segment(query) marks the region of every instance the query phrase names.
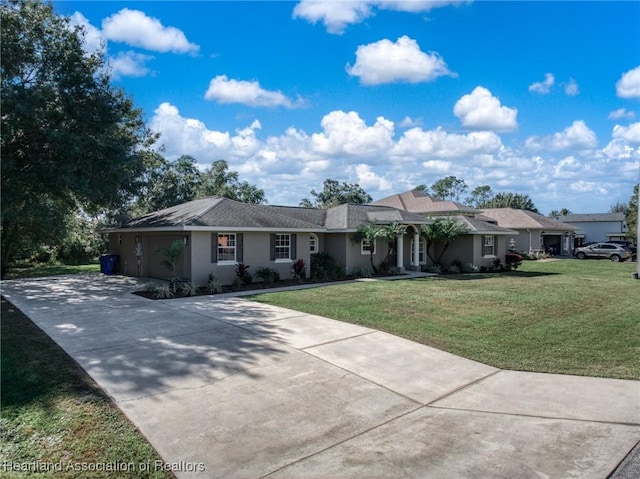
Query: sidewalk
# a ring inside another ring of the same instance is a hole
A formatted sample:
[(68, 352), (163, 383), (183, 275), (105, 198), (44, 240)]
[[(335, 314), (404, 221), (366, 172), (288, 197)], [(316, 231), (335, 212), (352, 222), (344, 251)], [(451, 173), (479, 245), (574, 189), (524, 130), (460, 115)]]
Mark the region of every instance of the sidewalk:
[(3, 294), (66, 350), (105, 389), (168, 463), (177, 465), (179, 478), (327, 478), (420, 478), (467, 477), (480, 478), (561, 477), (606, 478), (640, 439), (640, 382), (500, 370), (371, 329), (237, 298), (199, 297), (154, 302), (129, 293), (139, 287), (129, 278), (82, 275), (2, 283)]

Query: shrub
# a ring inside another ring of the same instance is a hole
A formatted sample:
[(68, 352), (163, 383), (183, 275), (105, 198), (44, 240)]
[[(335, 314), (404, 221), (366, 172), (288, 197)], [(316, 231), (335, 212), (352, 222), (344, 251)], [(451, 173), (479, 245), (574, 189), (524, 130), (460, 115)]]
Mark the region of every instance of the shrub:
[(496, 257), (496, 258), (493, 259), (492, 264), (491, 270), (494, 271), (498, 272), (503, 270), (504, 268), (501, 259)]
[(462, 268), (458, 264), (454, 263), (449, 266), (448, 271), (451, 274), (459, 274), (462, 272)]
[(280, 276), (278, 271), (274, 269), (267, 267), (261, 267), (256, 270), (255, 276), (263, 280), (265, 284), (272, 284), (280, 280)]
[(373, 275), (368, 267), (357, 266), (352, 269), (351, 275), (355, 278), (369, 278)]
[(477, 273), (479, 270), (479, 268), (475, 265), (472, 263), (467, 263), (463, 265), (463, 269), (462, 269), (464, 273)]
[(432, 264), (427, 268), (427, 272), (431, 273), (440, 274), (442, 273), (442, 266), (439, 264)]
[(192, 281), (187, 281), (182, 284), (180, 288), (180, 292), (184, 295), (189, 297), (198, 295), (198, 288), (196, 284)]
[(209, 277), (207, 283), (207, 289), (209, 293), (214, 294), (222, 293), (222, 287), (218, 279), (211, 273), (210, 272)]
[(326, 253), (318, 253), (311, 255), (311, 276), (313, 280), (323, 281), (341, 279), (346, 276), (346, 272), (343, 266), (338, 263), (331, 256)]
[(291, 268), (291, 272), (294, 279), (300, 280), (306, 278), (306, 266), (304, 260), (298, 259), (292, 263)]
[(238, 263), (236, 266), (236, 276), (242, 283), (246, 284), (250, 284), (253, 279), (252, 275), (247, 270), (251, 267), (243, 263)]
[(523, 259), (521, 255), (514, 253), (507, 253), (505, 256), (505, 267), (507, 270), (511, 270), (515, 271), (519, 267), (521, 266)]
[(171, 289), (168, 283), (157, 283), (152, 286), (151, 291), (156, 299), (167, 299), (173, 297), (175, 293)]

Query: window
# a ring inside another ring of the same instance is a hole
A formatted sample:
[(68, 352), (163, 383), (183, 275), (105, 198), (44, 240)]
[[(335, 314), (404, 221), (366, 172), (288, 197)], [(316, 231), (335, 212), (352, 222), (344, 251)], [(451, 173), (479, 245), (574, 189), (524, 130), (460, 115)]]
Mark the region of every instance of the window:
[(318, 248), (318, 239), (317, 235), (313, 234), (310, 234), (309, 241), (309, 248), (310, 254), (313, 254), (318, 253), (319, 249)]
[(375, 254), (376, 248), (375, 240), (373, 244), (368, 240), (364, 238), (361, 242), (361, 254), (371, 254), (371, 253)]
[(483, 236), (483, 245), (482, 252), (483, 256), (495, 256), (495, 236), (491, 235), (487, 235)]
[(275, 260), (291, 260), (291, 234), (275, 234)]
[[(421, 238), (418, 245), (419, 251), (418, 250), (419, 256), (419, 263), (417, 264), (426, 264), (425, 251), (425, 240)], [(414, 241), (412, 238), (410, 247), (411, 249), (411, 263), (415, 265), (414, 246)]]
[(218, 262), (236, 262), (236, 234), (232, 233), (221, 233), (217, 235), (217, 258)]

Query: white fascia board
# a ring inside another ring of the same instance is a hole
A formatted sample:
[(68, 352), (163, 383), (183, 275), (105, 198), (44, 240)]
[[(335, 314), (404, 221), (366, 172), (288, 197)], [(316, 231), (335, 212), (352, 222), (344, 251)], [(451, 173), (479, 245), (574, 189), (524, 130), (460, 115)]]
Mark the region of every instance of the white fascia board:
[(167, 232), (186, 232), (190, 231), (215, 232), (219, 231), (232, 232), (266, 232), (271, 233), (275, 232), (296, 233), (321, 233), (327, 231), (323, 228), (269, 228), (214, 226), (176, 226), (172, 227), (154, 227), (132, 228), (116, 228), (104, 230), (108, 233), (144, 233)]

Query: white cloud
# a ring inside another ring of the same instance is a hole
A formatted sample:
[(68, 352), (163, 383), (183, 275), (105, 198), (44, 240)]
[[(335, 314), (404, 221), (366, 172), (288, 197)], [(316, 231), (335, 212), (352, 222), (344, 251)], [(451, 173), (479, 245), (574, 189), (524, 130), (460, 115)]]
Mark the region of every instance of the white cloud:
[[(165, 145), (164, 156), (172, 161), (184, 153), (194, 156), (202, 167), (208, 167), (214, 161), (223, 158), (228, 161), (231, 169), (241, 174), (241, 179), (264, 189), (271, 204), (297, 204), (301, 198), (308, 197), (310, 189), (319, 187), (326, 178), (359, 183), (374, 199), (409, 189), (420, 183), (429, 184), (445, 176), (454, 175), (465, 180), (469, 188), (489, 183), (495, 191), (512, 191), (530, 195), (542, 212), (565, 207), (575, 210), (582, 204), (605, 210), (611, 202), (611, 195), (627, 185), (635, 184), (640, 163), (640, 122), (625, 126), (617, 125), (612, 130), (610, 143), (602, 150), (597, 149), (595, 135), (583, 121), (577, 121), (559, 133), (535, 139), (537, 151), (532, 153), (523, 148), (505, 146), (498, 135), (490, 131), (474, 131), (464, 134), (448, 132), (442, 126), (427, 131), (415, 126), (394, 139), (394, 123), (380, 116), (370, 125), (357, 112), (331, 111), (322, 118), (316, 131), (308, 133), (295, 127), (290, 127), (278, 135), (264, 135), (261, 121), (252, 120), (234, 131), (218, 131), (210, 129), (199, 120), (182, 116), (176, 107), (164, 102), (155, 111), (149, 127), (162, 135), (157, 146)], [(565, 154), (557, 155), (558, 150), (571, 149)]]
[(302, 18), (314, 24), (321, 21), (329, 33), (336, 34), (342, 34), (348, 25), (362, 22), (373, 14), (376, 8), (400, 11), (412, 13), (427, 12), (434, 8), (450, 5), (458, 5), (465, 2), (457, 0), (366, 0), (359, 1), (314, 0), (302, 0), (294, 7), (293, 18)]
[(211, 80), (205, 96), (206, 100), (214, 100), (220, 103), (239, 103), (255, 107), (270, 107), (283, 106), (287, 108), (293, 108), (301, 106), (305, 103), (300, 99), (296, 102), (294, 102), (279, 91), (271, 91), (263, 89), (257, 81), (246, 81), (230, 79), (225, 75), (219, 75)]
[(364, 189), (374, 189), (378, 191), (387, 191), (391, 190), (391, 184), (384, 176), (380, 176), (373, 171), (370, 165), (366, 164), (357, 164), (355, 170), (357, 176), (358, 184)]
[(557, 151), (567, 149), (575, 149), (579, 150), (592, 149), (597, 146), (597, 138), (595, 134), (586, 124), (583, 120), (578, 120), (573, 122), (571, 126), (565, 128), (562, 132), (558, 132), (552, 135), (540, 138), (536, 136), (529, 137), (525, 143), (527, 148), (535, 151), (546, 150)]
[(104, 53), (105, 49), (105, 40), (103, 39), (101, 31), (90, 23), (88, 19), (81, 13), (76, 11), (70, 18), (70, 23), (72, 27), (79, 26), (83, 28), (83, 48), (85, 52), (89, 54), (98, 53)]
[(581, 180), (570, 184), (570, 190), (580, 193), (597, 193), (603, 195), (608, 195), (608, 190), (602, 187), (600, 183), (591, 181)]
[(117, 79), (124, 76), (135, 77), (141, 77), (148, 74), (149, 70), (145, 64), (148, 61), (152, 60), (154, 57), (130, 51), (125, 52), (119, 52), (117, 56), (109, 58), (109, 64), (111, 68), (113, 77)]
[(487, 153), (497, 153), (502, 147), (501, 139), (494, 133), (488, 131), (472, 132), (467, 135), (447, 133), (443, 128), (439, 127), (434, 130), (425, 131), (419, 128), (413, 128), (405, 132), (396, 144), (393, 151), (393, 156), (401, 158), (418, 158), (443, 159), (462, 158)]
[(184, 33), (175, 27), (166, 27), (157, 18), (149, 17), (142, 11), (125, 8), (102, 21), (103, 36), (110, 41), (124, 42), (132, 46), (144, 48), (152, 51), (182, 53), (195, 53), (199, 52), (199, 46), (188, 41)]
[(368, 2), (360, 2), (350, 1), (344, 2), (317, 0), (303, 0), (295, 6), (293, 13), (293, 18), (303, 18), (314, 24), (321, 20), (328, 32), (334, 34), (342, 34), (347, 25), (360, 22), (371, 15), (371, 9)]
[(377, 161), (382, 161), (393, 146), (394, 122), (379, 116), (373, 126), (367, 126), (364, 120), (355, 112), (346, 112), (338, 110), (325, 115), (321, 122), (323, 133), (316, 133), (311, 136), (311, 145), (314, 152), (331, 156), (377, 157)]
[(609, 114), (608, 119), (616, 120), (619, 119), (633, 119), (636, 117), (636, 113), (633, 111), (629, 111), (624, 108), (621, 108), (614, 111)]
[(640, 98), (640, 66), (639, 66), (623, 74), (620, 79), (616, 84), (616, 88), (617, 96), (623, 98)]
[(579, 94), (579, 87), (576, 81), (572, 78), (570, 78), (568, 82), (564, 84), (564, 88), (565, 94), (569, 95), (570, 96), (575, 96)]
[(545, 80), (541, 82), (535, 82), (529, 86), (529, 91), (541, 94), (548, 94), (551, 88), (555, 82), (555, 76), (551, 73), (545, 73)]
[(612, 138), (617, 139), (622, 139), (627, 142), (634, 144), (640, 144), (640, 122), (636, 122), (626, 127), (618, 125), (614, 126), (612, 133)]
[(637, 165), (640, 161), (640, 122), (636, 122), (626, 127), (619, 125), (615, 125), (612, 131), (612, 140), (603, 148), (603, 152), (609, 159), (628, 160), (635, 161)]
[(366, 45), (360, 45), (356, 52), (356, 61), (354, 66), (347, 65), (346, 69), (349, 75), (360, 77), (361, 84), (372, 85), (397, 82), (417, 83), (421, 82), (432, 81), (441, 76), (455, 76), (455, 74), (449, 71), (446, 64), (438, 54), (433, 52), (427, 53), (421, 51), (417, 42), (407, 36), (401, 36), (395, 43), (387, 39)]
[(517, 129), (517, 109), (502, 106), (499, 99), (493, 95), (489, 90), (481, 86), (477, 86), (472, 93), (465, 95), (458, 100), (454, 107), (453, 113), (460, 119), (462, 125), (467, 128), (473, 129), (499, 131), (511, 131)]

